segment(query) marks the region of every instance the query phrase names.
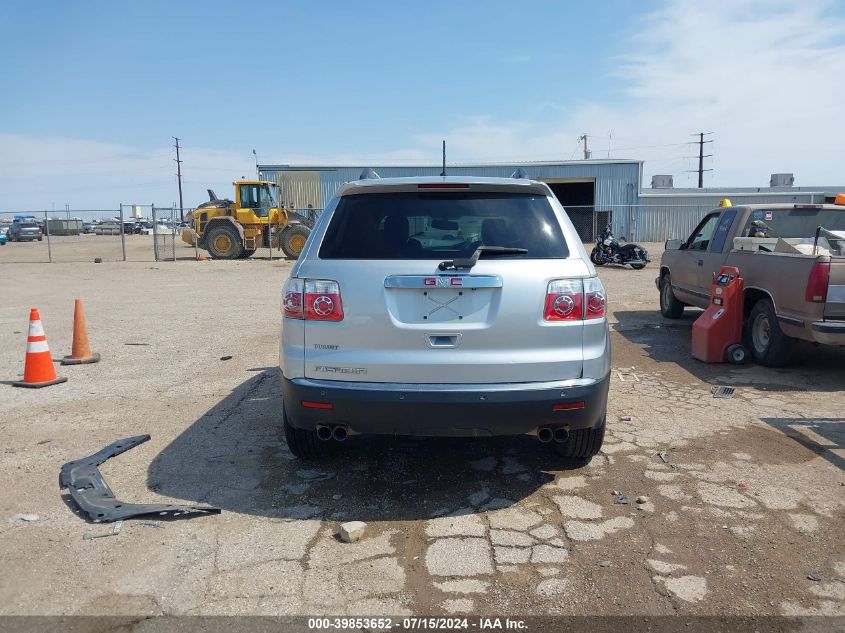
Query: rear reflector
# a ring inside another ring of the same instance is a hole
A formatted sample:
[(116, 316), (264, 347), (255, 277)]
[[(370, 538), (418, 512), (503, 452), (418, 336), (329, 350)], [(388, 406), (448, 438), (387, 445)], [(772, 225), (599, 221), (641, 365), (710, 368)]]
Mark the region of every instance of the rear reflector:
[(301, 401), (301, 407), (307, 408), (329, 410), (333, 409), (333, 403), (327, 403), (311, 401), (306, 401)]
[(577, 401), (575, 402), (561, 403), (557, 403), (553, 405), (553, 411), (576, 410), (585, 408), (585, 401)]
[(827, 300), (827, 296), (830, 273), (830, 262), (816, 262), (812, 268), (807, 283), (805, 298), (806, 301), (816, 303), (823, 303)]
[(418, 189), (469, 189), (469, 184), (459, 183), (423, 183), (418, 185)]

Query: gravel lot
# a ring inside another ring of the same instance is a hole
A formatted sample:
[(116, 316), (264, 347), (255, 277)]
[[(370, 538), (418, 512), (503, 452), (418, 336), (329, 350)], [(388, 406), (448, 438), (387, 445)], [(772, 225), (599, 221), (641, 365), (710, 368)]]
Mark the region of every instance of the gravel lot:
[[(0, 613), (5, 614), (617, 614), (845, 614), (845, 417), (845, 351), (804, 346), (789, 369), (700, 364), (688, 356), (692, 312), (680, 322), (665, 322), (657, 311), (656, 262), (643, 271), (609, 268), (600, 271), (610, 296), (614, 347), (608, 435), (604, 451), (585, 467), (569, 464), (529, 438), (482, 440), (351, 439), (337, 459), (307, 464), (292, 457), (279, 435), (281, 397), (278, 376), (279, 289), (292, 264), (284, 261), (89, 263), (108, 238), (89, 236), (72, 250), (80, 263), (6, 265), (0, 278), (0, 378), (8, 382), (22, 375), (29, 306), (39, 307), (54, 358), (70, 353), (73, 298), (84, 299), (92, 347), (104, 357), (100, 364), (57, 368), (69, 382), (41, 390), (20, 390), (0, 383), (0, 429), (4, 438), (0, 474)], [(90, 454), (118, 438), (150, 433), (152, 440), (100, 467), (118, 498), (136, 502), (199, 502), (220, 506), (223, 514), (182, 520), (131, 519), (117, 536), (90, 540), (85, 535), (108, 533), (112, 526), (88, 524), (73, 512), (56, 485), (61, 464)], [(345, 520), (367, 521), (366, 536), (355, 544), (340, 543), (334, 536)], [(0, 247), (0, 262), (9, 262), (19, 247), (43, 248), (36, 243)], [(732, 399), (713, 399), (711, 385), (737, 386)], [(38, 513), (37, 521), (8, 521), (17, 513)], [(614, 491), (628, 496), (630, 504), (614, 504)], [(190, 258), (192, 250), (178, 244), (177, 254)]]

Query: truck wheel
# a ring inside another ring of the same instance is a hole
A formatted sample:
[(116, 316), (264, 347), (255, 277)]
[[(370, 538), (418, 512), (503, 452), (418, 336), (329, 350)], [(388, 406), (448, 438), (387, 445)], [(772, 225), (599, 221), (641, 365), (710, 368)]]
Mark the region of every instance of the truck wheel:
[(333, 440), (324, 441), (318, 438), (316, 431), (310, 431), (293, 427), (289, 422), (288, 416), (283, 405), (283, 425), (285, 438), (289, 449), (294, 456), (303, 459), (319, 459), (324, 458), (332, 454), (337, 445)]
[(606, 415), (602, 420), (601, 424), (598, 428), (582, 429), (576, 430), (571, 432), (566, 442), (562, 443), (554, 443), (554, 449), (561, 457), (588, 460), (597, 454), (601, 448), (605, 434), (606, 424)]
[(310, 234), (310, 229), (301, 224), (291, 224), (283, 229), (279, 238), (281, 243), (281, 247), (286, 256), (293, 259), (297, 259), (303, 249), (308, 237)]
[(792, 340), (784, 334), (780, 328), (773, 304), (770, 299), (760, 299), (752, 308), (747, 323), (747, 336), (753, 357), (758, 364), (770, 367), (782, 367), (789, 361), (792, 349)]
[(674, 319), (678, 319), (682, 317), (685, 305), (676, 298), (671, 286), (671, 277), (669, 273), (665, 273), (661, 279), (660, 290), (660, 309), (661, 313), (665, 318)]
[(235, 228), (226, 224), (223, 224), (212, 227), (208, 232), (205, 240), (208, 247), (208, 251), (213, 259), (238, 259), (241, 255), (244, 249), (240, 236)]

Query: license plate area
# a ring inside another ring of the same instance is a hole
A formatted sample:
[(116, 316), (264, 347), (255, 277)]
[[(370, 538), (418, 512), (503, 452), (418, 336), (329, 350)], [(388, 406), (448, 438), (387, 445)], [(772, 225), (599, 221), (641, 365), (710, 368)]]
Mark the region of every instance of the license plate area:
[(489, 324), (495, 313), (502, 284), (501, 278), (494, 275), (475, 276), (469, 275), (442, 275), (438, 276), (393, 276), (384, 280), (388, 309), (395, 322), (410, 325), (421, 325), (442, 324), (483, 327)]

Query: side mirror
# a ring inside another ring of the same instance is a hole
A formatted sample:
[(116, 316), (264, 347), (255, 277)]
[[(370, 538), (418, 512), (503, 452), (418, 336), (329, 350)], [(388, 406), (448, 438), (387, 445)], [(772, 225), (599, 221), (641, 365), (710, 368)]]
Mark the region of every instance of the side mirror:
[(684, 245), (682, 241), (678, 239), (673, 239), (665, 241), (664, 250), (668, 251), (671, 250), (681, 250)]

